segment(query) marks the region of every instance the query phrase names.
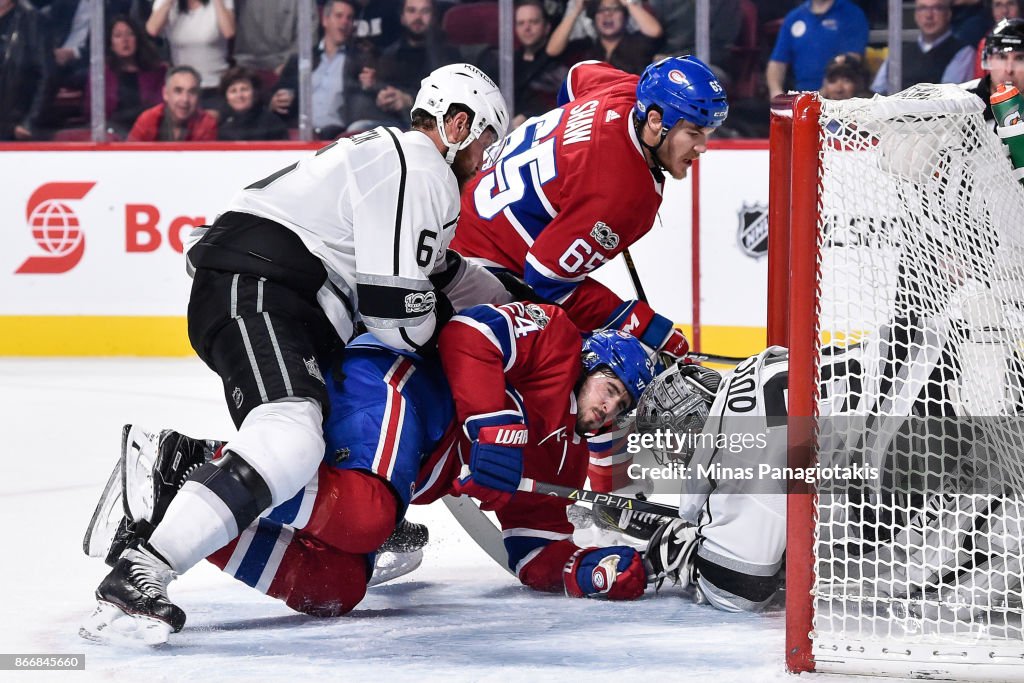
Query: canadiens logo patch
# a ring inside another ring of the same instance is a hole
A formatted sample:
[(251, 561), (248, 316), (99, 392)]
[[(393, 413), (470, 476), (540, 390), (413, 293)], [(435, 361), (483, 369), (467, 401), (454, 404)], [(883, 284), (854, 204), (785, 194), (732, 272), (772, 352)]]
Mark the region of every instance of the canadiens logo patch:
[(686, 79), (684, 75), (681, 71), (677, 69), (672, 69), (668, 74), (668, 78), (673, 82), (678, 84), (682, 84), (686, 82)]
[(325, 384), (325, 382), (320, 370), (316, 359), (314, 358), (307, 359), (303, 358), (303, 361), (306, 367), (308, 374), (319, 381), (320, 383)]
[(430, 312), (434, 308), (436, 301), (436, 294), (431, 290), (430, 292), (419, 292), (408, 294), (404, 299), (405, 312), (410, 313), (422, 314)]
[(597, 242), (602, 247), (607, 250), (614, 250), (618, 245), (620, 240), (618, 235), (604, 222), (599, 221), (592, 227), (591, 235)]

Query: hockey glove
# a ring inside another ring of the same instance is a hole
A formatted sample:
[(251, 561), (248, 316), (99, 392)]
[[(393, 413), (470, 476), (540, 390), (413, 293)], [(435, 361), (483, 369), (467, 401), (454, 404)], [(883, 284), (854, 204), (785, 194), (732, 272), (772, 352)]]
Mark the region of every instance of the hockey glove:
[(648, 574), (651, 582), (656, 584), (656, 590), (660, 588), (663, 582), (667, 579), (685, 589), (695, 581), (694, 564), (698, 541), (696, 528), (681, 519), (674, 519), (666, 522), (655, 531), (649, 542), (646, 554)]
[(456, 495), (467, 495), (480, 499), (482, 510), (496, 510), (507, 505), (519, 485), (523, 470), (523, 449), (528, 439), (528, 428), (522, 423), (510, 423), (508, 414), (484, 416), (467, 419), (465, 428), (472, 443), (468, 468), (463, 468), (462, 477), (453, 484)]
[(611, 546), (613, 547), (579, 549), (566, 564), (564, 572), (564, 582), (566, 594), (572, 597), (602, 597), (612, 600), (630, 600), (638, 598), (643, 594), (648, 578), (641, 555), (635, 549), (625, 546)]
[(505, 288), (514, 301), (527, 301), (537, 303), (553, 304), (553, 302), (538, 294), (533, 288), (520, 278), (511, 272), (502, 270), (494, 272), (494, 275)]
[(683, 333), (675, 328), (671, 320), (654, 312), (650, 306), (642, 301), (635, 301), (630, 303), (616, 315), (609, 326), (626, 332), (636, 337), (647, 347), (676, 359), (684, 357), (689, 350), (688, 341)]

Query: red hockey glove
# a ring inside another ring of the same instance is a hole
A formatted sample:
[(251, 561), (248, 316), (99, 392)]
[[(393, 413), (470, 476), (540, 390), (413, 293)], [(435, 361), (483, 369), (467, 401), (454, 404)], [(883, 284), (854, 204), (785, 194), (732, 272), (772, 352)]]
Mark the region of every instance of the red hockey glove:
[(566, 594), (572, 597), (602, 597), (612, 600), (631, 600), (640, 597), (644, 592), (647, 581), (647, 575), (641, 555), (634, 549), (626, 546), (614, 546), (603, 548), (591, 548), (579, 549), (566, 564), (564, 572), (564, 582)]
[(649, 348), (668, 355), (675, 359), (682, 358), (689, 350), (689, 344), (684, 334), (673, 326), (672, 321), (662, 315), (655, 313), (649, 305), (642, 301), (631, 302), (610, 322), (610, 326), (633, 335)]
[(687, 339), (683, 333), (678, 329), (673, 327), (673, 328), (659, 350), (659, 351), (676, 359), (683, 358), (689, 351), (689, 344)]

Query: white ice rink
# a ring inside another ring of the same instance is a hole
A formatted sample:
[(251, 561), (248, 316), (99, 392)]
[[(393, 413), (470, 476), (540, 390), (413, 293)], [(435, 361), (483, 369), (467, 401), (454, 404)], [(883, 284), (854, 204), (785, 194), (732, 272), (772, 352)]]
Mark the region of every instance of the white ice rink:
[(289, 680), (388, 681), (422, 680), (477, 681), (743, 681), (793, 680), (783, 670), (783, 615), (731, 615), (689, 603), (670, 590), (630, 603), (611, 603), (535, 593), (523, 587), (479, 550), (440, 504), (413, 508), (409, 518), (429, 524), (431, 536), (423, 566), (411, 575), (372, 590), (357, 610), (342, 618), (323, 620), (297, 614), (204, 563), (172, 584), (169, 595), (189, 614), (186, 629), (161, 648), (109, 648), (80, 639), (76, 630), (95, 604), (91, 593), (107, 570), (100, 560), (84, 557), (80, 541), (96, 500), (118, 454), (121, 426), (128, 421), (152, 428), (173, 427), (193, 435), (227, 437), (232, 431), (218, 379), (197, 360), (1, 360), (0, 401), (2, 458), (0, 492), (4, 550), (0, 571), (0, 653), (85, 653), (85, 672), (0, 672), (0, 681), (280, 681)]

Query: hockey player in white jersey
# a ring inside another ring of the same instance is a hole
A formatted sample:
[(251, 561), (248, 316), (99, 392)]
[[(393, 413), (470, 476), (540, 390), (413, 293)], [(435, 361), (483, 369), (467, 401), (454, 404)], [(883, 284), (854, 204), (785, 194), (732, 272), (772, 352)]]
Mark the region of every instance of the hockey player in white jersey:
[(512, 300), (499, 281), (482, 269), (473, 267), (448, 249), (460, 212), (459, 186), (479, 171), (485, 148), (506, 134), (509, 115), (498, 88), (483, 72), (468, 63), (442, 67), (425, 78), (412, 110), (412, 131), (382, 127), (336, 142), (242, 190), (211, 226), (196, 231), (185, 254), (193, 285), (188, 311), (189, 340), (200, 358), (222, 378), (227, 404), (239, 433), (225, 445), (223, 458), (191, 471), (148, 540), (126, 550), (95, 592), (102, 605), (180, 631), (186, 614), (167, 598), (167, 584), (176, 576), (232, 540), (262, 512), (291, 498), (314, 474), (324, 454), (323, 419), (328, 402), (320, 366), (349, 341), (360, 324), (392, 348), (417, 351), (431, 347), (451, 308)]

